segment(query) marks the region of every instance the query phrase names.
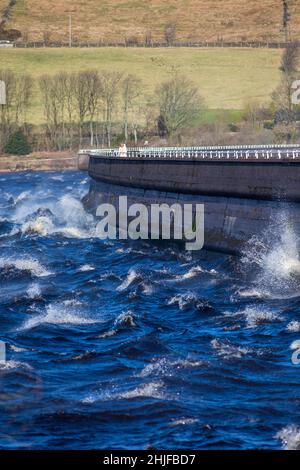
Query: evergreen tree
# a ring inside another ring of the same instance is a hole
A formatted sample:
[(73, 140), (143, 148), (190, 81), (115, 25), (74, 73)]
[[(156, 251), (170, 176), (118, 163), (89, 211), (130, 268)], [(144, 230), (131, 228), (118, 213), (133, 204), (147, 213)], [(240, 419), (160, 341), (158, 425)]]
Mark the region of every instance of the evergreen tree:
[(21, 129), (19, 129), (13, 134), (12, 134), (7, 143), (4, 149), (5, 153), (7, 153), (13, 155), (25, 155), (30, 154), (32, 150), (30, 145), (28, 142), (26, 137)]

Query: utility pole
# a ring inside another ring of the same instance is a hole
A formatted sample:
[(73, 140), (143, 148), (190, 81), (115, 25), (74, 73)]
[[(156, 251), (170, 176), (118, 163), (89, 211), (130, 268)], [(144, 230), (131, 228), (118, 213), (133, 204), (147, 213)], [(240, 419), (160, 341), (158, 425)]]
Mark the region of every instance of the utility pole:
[(69, 47), (72, 48), (72, 16), (70, 13), (69, 18)]
[(283, 2), (283, 28), (285, 35), (285, 43), (287, 44), (290, 40), (290, 24), (291, 16), (289, 8), (289, 0), (282, 0)]

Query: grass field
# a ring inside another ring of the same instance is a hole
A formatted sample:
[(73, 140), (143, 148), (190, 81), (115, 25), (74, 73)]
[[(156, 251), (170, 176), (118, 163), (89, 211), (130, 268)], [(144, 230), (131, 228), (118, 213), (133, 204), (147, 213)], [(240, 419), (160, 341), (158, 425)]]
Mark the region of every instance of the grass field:
[[(192, 79), (198, 87), (201, 94), (205, 99), (207, 106), (210, 110), (240, 110), (249, 102), (266, 103), (278, 83), (280, 75), (279, 68), (281, 51), (266, 49), (202, 49), (180, 48), (154, 49), (118, 48), (50, 49), (0, 49), (0, 69), (7, 69), (20, 73), (27, 72), (36, 78), (46, 73), (53, 74), (60, 71), (74, 71), (90, 69), (105, 70), (115, 70), (134, 74), (142, 79), (144, 83), (145, 95), (150, 95), (154, 92), (157, 85), (170, 76), (172, 68)], [(37, 86), (30, 115), (30, 122), (38, 123), (43, 120), (43, 113)], [(207, 114), (208, 120), (213, 121), (218, 113), (212, 111)]]
[[(220, 38), (229, 41), (273, 41), (284, 41), (284, 34), (282, 30), (282, 0), (135, 0), (90, 0), (86, 2), (79, 0), (66, 0), (62, 1), (44, 0), (17, 0), (10, 10), (9, 19), (5, 25), (9, 28), (15, 28), (26, 34), (30, 41), (43, 40), (45, 31), (50, 34), (50, 40), (68, 41), (68, 31), (69, 14), (72, 14), (73, 32), (74, 40), (85, 41), (97, 41), (101, 40), (123, 42), (125, 38), (136, 37), (140, 42), (144, 42), (145, 32), (151, 30), (154, 41), (163, 41), (165, 25), (171, 22), (176, 23), (177, 37), (178, 41), (214, 41)], [(290, 4), (291, 22), (290, 27), (293, 38), (299, 37), (300, 27), (300, 4), (298, 0), (291, 0)], [(9, 3), (9, 0), (0, 0), (0, 17)]]

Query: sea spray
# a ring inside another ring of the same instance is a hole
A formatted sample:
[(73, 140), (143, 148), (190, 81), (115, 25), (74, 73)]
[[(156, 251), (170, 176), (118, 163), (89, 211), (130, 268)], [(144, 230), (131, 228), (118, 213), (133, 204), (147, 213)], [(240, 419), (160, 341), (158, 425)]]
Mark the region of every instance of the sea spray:
[(255, 290), (261, 297), (278, 298), (287, 298), (300, 295), (300, 271), (299, 240), (293, 225), (287, 212), (283, 212), (280, 217), (275, 223), (271, 223), (269, 228), (259, 237), (253, 237), (248, 243), (243, 253), (242, 260), (242, 268), (247, 280)]

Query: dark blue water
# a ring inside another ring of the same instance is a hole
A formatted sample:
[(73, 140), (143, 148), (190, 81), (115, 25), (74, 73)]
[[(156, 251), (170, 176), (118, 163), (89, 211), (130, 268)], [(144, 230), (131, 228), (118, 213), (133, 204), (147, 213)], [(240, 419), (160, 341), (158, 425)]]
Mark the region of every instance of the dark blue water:
[(207, 449), (300, 448), (300, 366), (293, 365), (291, 344), (300, 338), (300, 314), (299, 263), (297, 237), (289, 223), (284, 231), (249, 243), (242, 259), (204, 251), (192, 254), (175, 245), (145, 242), (100, 241), (94, 236), (95, 220), (83, 210), (80, 200), (88, 190), (88, 178), (79, 173), (31, 173), (0, 176), (0, 340), (6, 343), (6, 362), (0, 362), (0, 448), (61, 449), (185, 449)]

